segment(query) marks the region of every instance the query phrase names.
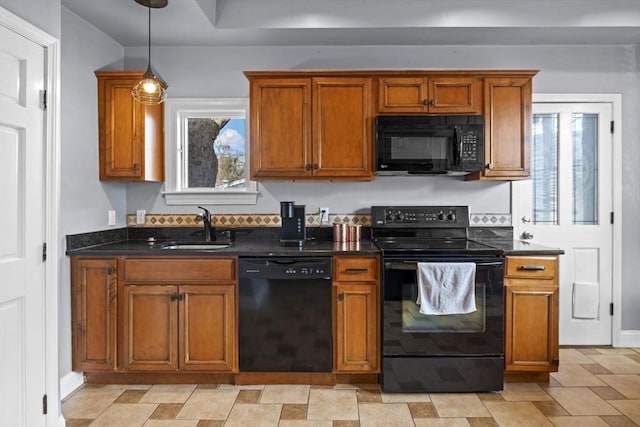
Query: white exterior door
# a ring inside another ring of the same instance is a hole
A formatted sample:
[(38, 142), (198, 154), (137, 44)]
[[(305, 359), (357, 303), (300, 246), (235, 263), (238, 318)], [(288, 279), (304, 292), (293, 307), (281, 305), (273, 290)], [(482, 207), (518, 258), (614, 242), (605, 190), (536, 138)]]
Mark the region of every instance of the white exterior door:
[(44, 88), (45, 52), (41, 46), (0, 25), (0, 225), (0, 348), (0, 424), (8, 426), (45, 426), (45, 417), (42, 413), (42, 400), (45, 393), (45, 266), (42, 255), (45, 236), (45, 185), (44, 113), (40, 106), (40, 91)]
[(611, 125), (612, 103), (533, 103), (532, 150), (532, 180), (512, 183), (512, 205), (514, 232), (517, 238), (563, 249), (565, 253), (560, 256), (559, 341), (560, 345), (610, 345), (612, 341), (612, 318), (610, 314), (613, 280), (612, 262), (613, 258), (613, 227), (611, 223), (613, 208), (612, 155), (613, 151)]

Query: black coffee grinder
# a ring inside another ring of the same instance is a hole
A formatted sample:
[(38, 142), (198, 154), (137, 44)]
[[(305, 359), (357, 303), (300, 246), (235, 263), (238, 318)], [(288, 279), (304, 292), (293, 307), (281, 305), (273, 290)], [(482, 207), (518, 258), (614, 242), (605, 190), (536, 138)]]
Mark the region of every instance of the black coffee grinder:
[(305, 244), (306, 236), (305, 211), (305, 205), (296, 205), (291, 201), (281, 202), (281, 237), (280, 242), (281, 246), (296, 246), (301, 247)]

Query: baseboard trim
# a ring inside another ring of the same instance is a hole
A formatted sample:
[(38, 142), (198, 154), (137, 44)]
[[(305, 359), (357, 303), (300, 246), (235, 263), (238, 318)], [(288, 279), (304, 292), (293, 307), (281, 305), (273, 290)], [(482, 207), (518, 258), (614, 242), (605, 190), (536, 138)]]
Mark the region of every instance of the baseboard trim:
[(624, 330), (620, 332), (619, 338), (619, 342), (613, 344), (616, 347), (631, 347), (640, 348), (640, 330)]
[(80, 387), (84, 384), (84, 375), (81, 373), (72, 371), (60, 379), (60, 399), (63, 400)]

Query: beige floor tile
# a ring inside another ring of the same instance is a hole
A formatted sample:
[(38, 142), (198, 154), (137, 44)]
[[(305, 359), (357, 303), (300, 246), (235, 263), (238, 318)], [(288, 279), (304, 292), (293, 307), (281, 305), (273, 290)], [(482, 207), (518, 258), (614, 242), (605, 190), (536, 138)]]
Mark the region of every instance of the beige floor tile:
[(382, 399), (381, 392), (377, 389), (361, 389), (356, 391), (357, 399), (358, 403), (382, 403)]
[(123, 389), (117, 390), (109, 390), (89, 388), (83, 388), (75, 393), (62, 404), (62, 412), (65, 418), (78, 419), (95, 419), (104, 411), (123, 393)]
[(245, 404), (234, 406), (225, 423), (225, 427), (244, 427), (248, 426), (257, 427), (277, 427), (278, 425), (282, 408), (282, 404)]
[(229, 391), (229, 390), (233, 391), (244, 390), (261, 390), (266, 386), (262, 385), (242, 385), (224, 384), (220, 384), (218, 388), (218, 390)]
[(172, 384), (168, 385), (162, 384), (164, 385), (155, 385), (151, 387), (140, 401), (142, 403), (184, 403), (194, 391), (197, 385), (192, 384)]
[(599, 378), (617, 391), (624, 395), (627, 399), (640, 399), (640, 376), (636, 375), (601, 375)]
[(381, 393), (382, 403), (392, 403), (415, 402), (430, 402), (431, 400), (429, 393)]
[(177, 419), (197, 419), (220, 420), (225, 420), (228, 416), (239, 392), (238, 390), (233, 391), (213, 390), (196, 390), (185, 403), (182, 409), (176, 416)]
[(609, 386), (600, 386), (596, 387), (589, 387), (589, 389), (605, 400), (622, 400), (626, 398), (625, 396), (617, 391), (613, 388)]
[(138, 403), (142, 397), (146, 394), (147, 390), (124, 390), (122, 394), (116, 399), (115, 403)]
[(142, 427), (197, 427), (198, 420), (159, 420), (151, 419), (146, 422)]
[(310, 385), (289, 385), (285, 386), (279, 385), (266, 385), (262, 393), (260, 400), (260, 404), (278, 403), (307, 404), (310, 390)]
[(312, 389), (309, 394), (309, 399), (307, 415), (307, 420), (358, 420), (358, 407), (356, 394), (356, 390)]
[(359, 405), (360, 421), (360, 427), (386, 427), (390, 426), (399, 427), (414, 427), (414, 422), (408, 407), (406, 403), (363, 403)]
[(554, 425), (530, 402), (492, 402), (485, 402), (486, 407), (500, 427), (550, 427)]
[(586, 386), (601, 386), (605, 385), (600, 379), (588, 371), (580, 365), (576, 364), (560, 364), (558, 372), (552, 373), (550, 375), (565, 387)]
[(597, 348), (598, 353), (608, 355), (612, 355), (633, 354), (637, 352), (632, 348), (628, 348), (624, 347), (616, 348), (609, 347), (605, 348)]
[(309, 405), (303, 404), (291, 404), (285, 403), (282, 407), (282, 411), (280, 416), (281, 420), (306, 420), (307, 416), (307, 406)]
[(467, 420), (471, 427), (499, 427), (499, 426), (495, 420), (491, 417), (468, 417)]
[(542, 414), (548, 417), (551, 416), (570, 416), (569, 412), (565, 409), (558, 403), (554, 400), (549, 401), (537, 401), (531, 402)]
[(540, 401), (553, 400), (537, 383), (505, 383), (504, 390), (500, 392), (505, 401)]
[(588, 388), (580, 387), (572, 388), (548, 388), (548, 393), (572, 415), (619, 415), (618, 411), (606, 401)]
[(151, 416), (152, 419), (167, 420), (175, 419), (176, 416), (182, 408), (184, 404), (174, 403), (170, 403), (168, 404), (158, 404), (156, 409)]
[(609, 355), (593, 355), (589, 356), (597, 363), (603, 366), (614, 374), (640, 374), (640, 364), (623, 355), (618, 355), (613, 354)]
[(148, 390), (153, 386), (149, 384), (107, 384), (109, 385), (104, 385), (104, 389), (107, 390)]
[(439, 419), (421, 419), (415, 421), (415, 426), (418, 427), (470, 427), (471, 425), (466, 418), (443, 418)]
[(430, 402), (409, 402), (407, 404), (409, 408), (411, 414), (414, 419), (419, 418), (432, 418), (437, 417), (437, 413), (434, 405)]
[(277, 427), (333, 427), (333, 422), (328, 420), (281, 420)]
[(138, 403), (136, 404), (113, 404), (98, 417), (91, 425), (93, 427), (142, 427), (156, 408), (158, 404), (142, 404)]
[(565, 364), (587, 364), (592, 363), (592, 359), (591, 359), (576, 349), (559, 349), (559, 355), (560, 365)]
[(236, 404), (244, 404), (246, 403), (255, 404), (259, 403), (261, 394), (262, 394), (262, 390), (239, 390), (236, 400)]
[(639, 424), (634, 423), (631, 419), (623, 415), (619, 415), (617, 416), (602, 416), (600, 417), (612, 427), (637, 427)]
[(597, 416), (580, 416), (576, 417), (566, 416), (559, 417), (548, 417), (555, 427), (574, 427), (578, 426), (583, 427), (610, 427), (609, 424), (599, 417)]
[(482, 402), (475, 393), (461, 394), (453, 394), (446, 393), (442, 394), (431, 394), (430, 396), (439, 417), (486, 417), (490, 416)]
[(640, 425), (640, 400), (614, 400), (608, 402), (623, 414), (639, 425)]

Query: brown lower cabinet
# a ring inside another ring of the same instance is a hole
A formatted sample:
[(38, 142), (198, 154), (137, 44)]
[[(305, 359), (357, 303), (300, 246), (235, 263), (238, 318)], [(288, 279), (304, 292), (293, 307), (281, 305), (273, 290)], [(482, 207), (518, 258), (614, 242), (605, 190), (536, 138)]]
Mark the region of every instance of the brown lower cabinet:
[(558, 371), (559, 355), (558, 320), (559, 307), (558, 294), (559, 288), (557, 256), (506, 256), (505, 264), (505, 379), (535, 379), (548, 380), (550, 372)]
[(98, 259), (74, 257), (71, 260), (71, 272), (72, 340), (73, 340), (72, 363), (74, 371), (95, 370), (100, 371), (116, 369), (116, 334), (117, 315), (116, 294), (117, 262), (116, 258), (102, 258)]
[(334, 280), (333, 284), (334, 310), (334, 341), (335, 345), (334, 354), (334, 371), (339, 372), (379, 372), (379, 263), (377, 257), (343, 256), (334, 256)]

